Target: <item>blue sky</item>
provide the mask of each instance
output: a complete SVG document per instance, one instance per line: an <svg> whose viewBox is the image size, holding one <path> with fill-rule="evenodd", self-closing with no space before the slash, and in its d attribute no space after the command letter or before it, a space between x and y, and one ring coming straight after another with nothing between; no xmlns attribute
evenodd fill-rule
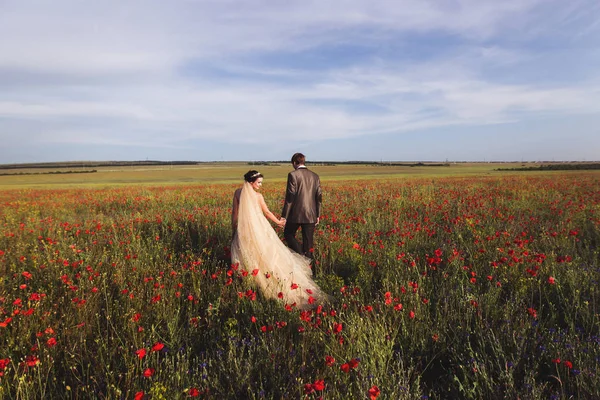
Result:
<svg viewBox="0 0 600 400"><path fill-rule="evenodd" d="M0 163L82 160L190 160L207 161L288 160L295 151L304 152L309 160L424 161L428 160L485 161L600 160L600 3L596 0L383 0L379 1L337 0L270 1L238 0L143 0L94 2L90 0L0 0Z"/></svg>

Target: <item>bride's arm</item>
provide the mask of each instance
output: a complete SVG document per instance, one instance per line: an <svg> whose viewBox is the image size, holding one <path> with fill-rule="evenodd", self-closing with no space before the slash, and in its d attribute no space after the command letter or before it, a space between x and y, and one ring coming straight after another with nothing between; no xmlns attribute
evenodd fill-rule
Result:
<svg viewBox="0 0 600 400"><path fill-rule="evenodd" d="M257 194L257 195L261 209L266 217L268 219L279 225L281 225L281 220L276 218L274 214L269 210L267 205L262 194L258 193Z"/></svg>

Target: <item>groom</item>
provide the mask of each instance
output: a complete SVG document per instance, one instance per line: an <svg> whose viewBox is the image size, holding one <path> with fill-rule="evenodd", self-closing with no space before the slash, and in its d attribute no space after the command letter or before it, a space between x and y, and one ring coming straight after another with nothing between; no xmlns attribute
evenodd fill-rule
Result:
<svg viewBox="0 0 600 400"><path fill-rule="evenodd" d="M302 254L311 259L314 259L313 252L313 239L315 228L319 221L322 199L322 195L319 176L315 173L307 169L305 165L305 156L300 153L295 153L291 160L294 170L288 174L285 202L283 207L282 216L286 221L284 232L284 236L289 247L296 252ZM296 240L296 232L301 227L302 235L302 245ZM313 262L313 273L315 272Z"/></svg>

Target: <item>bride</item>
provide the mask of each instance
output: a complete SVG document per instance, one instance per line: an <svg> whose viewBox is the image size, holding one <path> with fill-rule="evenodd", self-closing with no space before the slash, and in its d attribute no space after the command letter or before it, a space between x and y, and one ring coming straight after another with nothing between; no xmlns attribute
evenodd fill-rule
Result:
<svg viewBox="0 0 600 400"><path fill-rule="evenodd" d="M258 192L262 186L263 175L254 169L244 174L244 183L242 188L236 190L233 201L232 214L233 241L231 247L232 264L238 264L248 272L266 298L281 299L288 305L304 309L311 308L318 303L325 301L328 296L323 293L311 277L310 259L291 251L284 245L275 231L267 220L267 218L281 227L285 226L285 218L277 219L273 213L269 210L262 195Z"/></svg>

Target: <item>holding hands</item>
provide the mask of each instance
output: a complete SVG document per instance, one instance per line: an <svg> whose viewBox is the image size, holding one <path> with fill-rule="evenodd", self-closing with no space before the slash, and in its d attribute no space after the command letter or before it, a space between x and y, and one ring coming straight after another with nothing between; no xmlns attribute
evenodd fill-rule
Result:
<svg viewBox="0 0 600 400"><path fill-rule="evenodd" d="M286 219L282 217L281 217L277 223L278 226L282 228L285 227L286 221Z"/></svg>

